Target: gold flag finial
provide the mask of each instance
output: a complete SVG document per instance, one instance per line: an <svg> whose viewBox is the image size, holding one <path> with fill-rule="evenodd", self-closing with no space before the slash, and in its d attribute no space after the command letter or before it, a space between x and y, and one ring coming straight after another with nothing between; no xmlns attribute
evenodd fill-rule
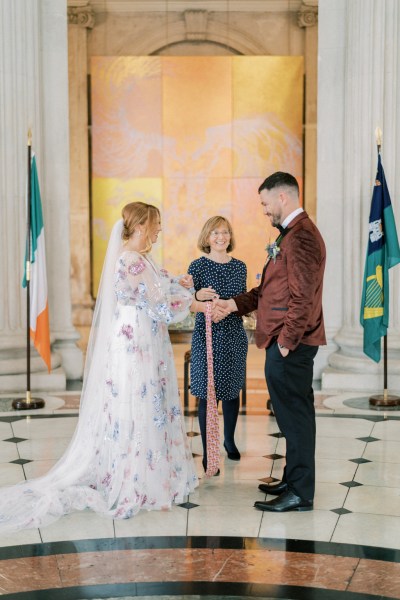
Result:
<svg viewBox="0 0 400 600"><path fill-rule="evenodd" d="M29 128L28 133L28 138L27 145L30 146L32 145L32 133L31 128Z"/></svg>
<svg viewBox="0 0 400 600"><path fill-rule="evenodd" d="M380 147L382 144L382 131L379 126L375 129L376 144Z"/></svg>

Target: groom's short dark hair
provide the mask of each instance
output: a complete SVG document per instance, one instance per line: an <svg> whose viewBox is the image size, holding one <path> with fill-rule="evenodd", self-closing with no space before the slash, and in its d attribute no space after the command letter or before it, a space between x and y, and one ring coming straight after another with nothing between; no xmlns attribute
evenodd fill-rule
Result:
<svg viewBox="0 0 400 600"><path fill-rule="evenodd" d="M296 189L297 193L299 193L299 188L298 183L295 177L289 173L281 172L275 172L264 180L264 182L259 186L258 193L259 193L263 190L270 190L274 188L279 187L287 186Z"/></svg>

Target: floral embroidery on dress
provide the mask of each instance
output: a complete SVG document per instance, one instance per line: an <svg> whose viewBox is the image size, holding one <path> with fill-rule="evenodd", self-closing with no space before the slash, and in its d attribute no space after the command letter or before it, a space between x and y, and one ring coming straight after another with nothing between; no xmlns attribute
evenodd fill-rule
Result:
<svg viewBox="0 0 400 600"><path fill-rule="evenodd" d="M180 417L181 413L181 410L179 406L173 405L170 412L170 417L171 421L177 417Z"/></svg>
<svg viewBox="0 0 400 600"><path fill-rule="evenodd" d="M146 454L147 463L150 468L151 469L153 470L154 469L153 460L153 453L152 449L149 449Z"/></svg>
<svg viewBox="0 0 400 600"><path fill-rule="evenodd" d="M161 394L155 394L153 397L153 404L156 412L159 412L161 409Z"/></svg>
<svg viewBox="0 0 400 600"><path fill-rule="evenodd" d="M142 296L147 296L147 287L145 283L143 282L139 282L138 287L139 294Z"/></svg>
<svg viewBox="0 0 400 600"><path fill-rule="evenodd" d="M182 305L181 301L173 301L175 302L171 302L171 307L175 310L180 309Z"/></svg>
<svg viewBox="0 0 400 600"><path fill-rule="evenodd" d="M111 477L112 477L110 472L107 472L106 476L103 478L101 482L103 486L108 487L110 485L111 481Z"/></svg>
<svg viewBox="0 0 400 600"><path fill-rule="evenodd" d="M114 428L112 437L114 441L117 441L119 437L119 423L117 422L114 423Z"/></svg>
<svg viewBox="0 0 400 600"><path fill-rule="evenodd" d="M115 398L118 396L118 389L111 379L107 379L106 381L106 385L109 387L112 397Z"/></svg>
<svg viewBox="0 0 400 600"><path fill-rule="evenodd" d="M123 324L121 328L119 336L120 335L124 335L129 340L131 340L133 337L133 327L130 325Z"/></svg>
<svg viewBox="0 0 400 600"><path fill-rule="evenodd" d="M125 280L127 277L127 273L125 263L123 259L121 258L120 257L119 263L119 267L117 271L116 272L116 280Z"/></svg>
<svg viewBox="0 0 400 600"><path fill-rule="evenodd" d="M154 416L154 422L157 428L160 429L164 427L166 425L167 421L167 415L166 411L162 411L160 415Z"/></svg>
<svg viewBox="0 0 400 600"><path fill-rule="evenodd" d="M144 272L146 268L145 264L143 260L144 259L139 259L138 261L129 265L128 270L129 274L134 275L132 276L137 276Z"/></svg>

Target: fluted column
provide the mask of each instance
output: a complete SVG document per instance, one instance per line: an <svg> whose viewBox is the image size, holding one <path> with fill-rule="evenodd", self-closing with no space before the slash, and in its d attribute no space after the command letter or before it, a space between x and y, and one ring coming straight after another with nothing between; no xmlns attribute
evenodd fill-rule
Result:
<svg viewBox="0 0 400 600"><path fill-rule="evenodd" d="M53 373L48 375L41 360L32 348L32 389L64 389L66 377L78 378L82 371L82 356L75 343L79 336L72 326L71 317L69 271L70 266L69 245L69 205L68 90L66 0L3 0L0 4L0 107L0 170L1 209L0 234L1 243L0 280L2 301L0 305L0 391L25 390L26 350L26 295L21 286L23 270L26 227L26 143L28 128L32 128L33 146L37 159L44 215Z"/></svg>
<svg viewBox="0 0 400 600"><path fill-rule="evenodd" d="M304 167L305 171L304 176L304 188L305 208L312 219L315 220L317 208L317 184L316 171L317 149L317 76L318 23L318 0L303 0L301 7L298 13L298 25L305 30L304 56L305 62L305 116L304 135L304 158L305 162Z"/></svg>
<svg viewBox="0 0 400 600"><path fill-rule="evenodd" d="M378 124L384 131L382 157L397 221L400 226L400 172L395 168L400 158L400 119L397 115L400 104L400 42L400 12L397 0L353 0L349 2L338 1L334 6L329 0L321 0L319 4L319 123L318 145L319 151L318 174L318 222L327 242L328 262L325 284L325 313L332 352L328 358L329 367L323 370L322 385L324 389L352 389L381 391L383 385L382 362L378 365L366 357L362 352L363 333L359 322L362 285L368 233L368 219L377 159L374 131ZM388 362L389 389L400 390L399 269L394 268L390 278L390 326L388 334Z"/></svg>
<svg viewBox="0 0 400 600"><path fill-rule="evenodd" d="M72 318L75 325L91 325L93 301L91 294L90 220L89 179L88 114L88 63L87 40L88 30L94 26L94 13L88 0L68 0L68 42L69 88L70 152L70 195L71 253L71 284Z"/></svg>

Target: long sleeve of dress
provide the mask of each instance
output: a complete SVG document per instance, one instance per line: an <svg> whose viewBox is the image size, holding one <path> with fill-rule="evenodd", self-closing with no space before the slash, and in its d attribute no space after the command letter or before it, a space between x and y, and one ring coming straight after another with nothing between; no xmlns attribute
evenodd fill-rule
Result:
<svg viewBox="0 0 400 600"><path fill-rule="evenodd" d="M115 287L118 303L122 305L133 305L145 311L151 319L169 324L181 321L188 315L190 306L193 300L192 295L186 289L179 285L175 279L171 277L165 269L161 269L149 258L135 252L124 252L118 260L116 271Z"/></svg>

